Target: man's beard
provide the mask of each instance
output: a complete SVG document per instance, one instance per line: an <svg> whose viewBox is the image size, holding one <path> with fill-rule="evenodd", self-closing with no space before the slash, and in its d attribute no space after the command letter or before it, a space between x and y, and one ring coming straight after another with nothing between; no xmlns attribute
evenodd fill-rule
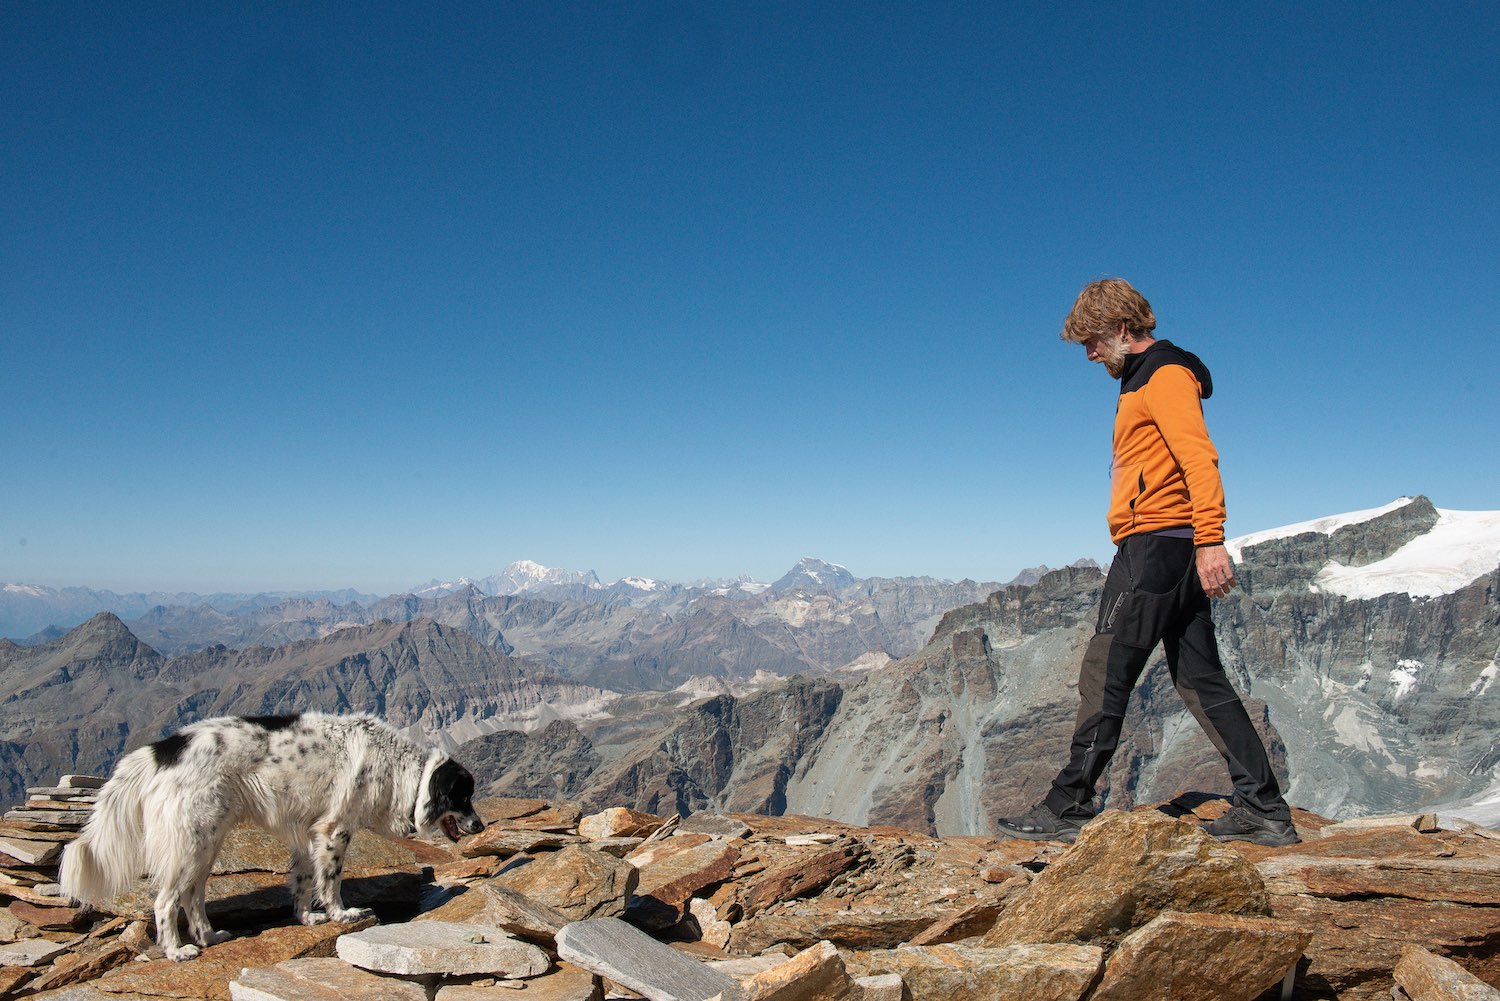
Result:
<svg viewBox="0 0 1500 1001"><path fill-rule="evenodd" d="M1099 360L1113 378L1119 379L1122 375L1127 353L1124 346L1118 339L1111 338L1100 341L1097 348Z"/></svg>

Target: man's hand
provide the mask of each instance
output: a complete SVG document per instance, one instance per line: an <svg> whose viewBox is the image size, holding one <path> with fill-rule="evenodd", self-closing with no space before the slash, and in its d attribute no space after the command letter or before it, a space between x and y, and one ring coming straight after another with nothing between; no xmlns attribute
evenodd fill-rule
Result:
<svg viewBox="0 0 1500 1001"><path fill-rule="evenodd" d="M1196 559L1197 569L1203 589L1212 598L1221 598L1227 596L1236 585L1233 569L1226 548L1222 545L1203 546L1196 550Z"/></svg>

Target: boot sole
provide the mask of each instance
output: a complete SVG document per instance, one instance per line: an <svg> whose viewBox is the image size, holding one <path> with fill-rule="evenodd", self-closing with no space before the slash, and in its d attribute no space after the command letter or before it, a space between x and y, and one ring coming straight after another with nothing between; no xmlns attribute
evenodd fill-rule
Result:
<svg viewBox="0 0 1500 1001"><path fill-rule="evenodd" d="M1014 839L1033 841L1056 841L1071 844L1076 842L1078 832L1072 831L1054 833L1036 832L1027 832L1001 826L999 830L1002 837Z"/></svg>
<svg viewBox="0 0 1500 1001"><path fill-rule="evenodd" d="M1256 834L1212 835L1221 842L1241 841L1267 847L1283 847L1299 843L1301 839L1295 833L1288 836L1277 836L1268 832Z"/></svg>

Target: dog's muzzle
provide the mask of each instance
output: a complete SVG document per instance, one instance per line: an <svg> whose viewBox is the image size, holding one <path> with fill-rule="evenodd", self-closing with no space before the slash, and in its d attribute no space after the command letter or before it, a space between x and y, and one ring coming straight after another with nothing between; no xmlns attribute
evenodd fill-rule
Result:
<svg viewBox="0 0 1500 1001"><path fill-rule="evenodd" d="M462 836L477 834L485 830L485 825L482 819L476 814L461 816L449 813L440 818L440 825L445 835L452 841L458 841Z"/></svg>

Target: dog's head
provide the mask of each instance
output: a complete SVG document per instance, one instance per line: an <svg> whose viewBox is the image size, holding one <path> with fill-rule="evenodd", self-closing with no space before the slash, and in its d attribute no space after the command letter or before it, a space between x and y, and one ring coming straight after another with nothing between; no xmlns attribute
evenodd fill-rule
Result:
<svg viewBox="0 0 1500 1001"><path fill-rule="evenodd" d="M435 752L426 763L416 804L414 820L419 836L431 836L440 833L451 841L457 841L462 835L480 833L486 826L474 809L472 800L475 784L473 776L463 765L441 753Z"/></svg>

